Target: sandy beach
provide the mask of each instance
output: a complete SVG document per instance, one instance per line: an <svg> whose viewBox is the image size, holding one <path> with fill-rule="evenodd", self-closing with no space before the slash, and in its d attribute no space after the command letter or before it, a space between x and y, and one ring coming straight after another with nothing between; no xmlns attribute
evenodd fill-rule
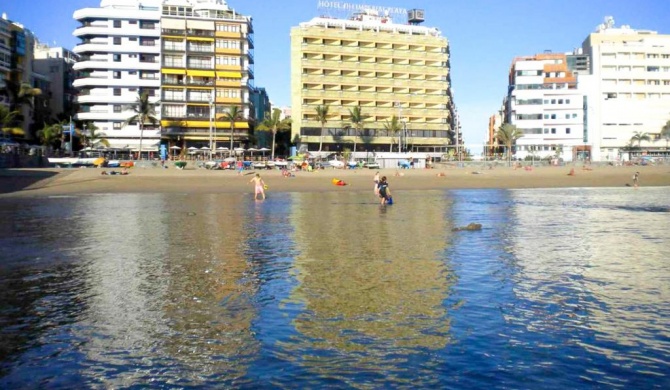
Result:
<svg viewBox="0 0 670 390"><path fill-rule="evenodd" d="M150 168L133 168L128 175L101 175L103 169L109 172L115 169L82 168L78 169L10 169L0 170L0 196L39 196L100 193L230 193L253 192L253 186L249 182L254 173L260 173L270 192L372 191L373 185L372 180L376 170L337 170L331 169L312 172L295 172L293 177L285 179L278 170L264 171L245 171L241 176L235 171L226 170L184 169L186 170L170 169ZM640 187L659 186L670 186L670 166L657 166L593 167L590 171L578 166L546 167L536 167L532 170L516 169L505 167L482 170L475 168L441 167L434 169L401 170L389 169L380 169L380 175L386 175L393 191L432 189L484 188L544 188L567 187L619 187L632 186L632 176L636 171L640 171ZM347 186L337 186L332 183L333 178L343 180ZM573 168L575 175L568 175Z"/></svg>

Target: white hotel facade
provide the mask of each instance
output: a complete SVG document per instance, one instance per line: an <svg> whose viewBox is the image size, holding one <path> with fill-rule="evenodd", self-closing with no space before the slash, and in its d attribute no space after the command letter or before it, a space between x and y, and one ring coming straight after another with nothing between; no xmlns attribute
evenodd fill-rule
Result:
<svg viewBox="0 0 670 390"><path fill-rule="evenodd" d="M587 116L586 127L587 140L592 149L592 157L594 161L611 161L621 158L628 159L627 148L636 132L648 134L652 140L640 142L640 150L633 153L669 157L670 153L666 146L666 142L661 136L662 127L670 118L670 35L644 30L636 30L626 26L615 28L613 19L607 19L605 24L600 25L595 33L589 35L582 45L583 53L589 55L591 63L591 75L580 75L579 80L580 88L587 94L586 109ZM637 147L637 141L632 144Z"/></svg>
<svg viewBox="0 0 670 390"><path fill-rule="evenodd" d="M544 53L515 59L510 69L508 93L505 103L505 121L515 125L524 135L516 141L515 157L524 159L531 155L541 158L557 155L565 160L617 161L633 159L642 156L670 157L670 150L665 139L661 134L663 126L670 120L670 35L661 35L654 31L636 30L626 26L615 28L613 19L609 18L583 41L582 48L566 54ZM631 141L636 134L647 134L651 140Z"/></svg>
<svg viewBox="0 0 670 390"><path fill-rule="evenodd" d="M73 68L80 73L74 85L79 91L77 99L80 108L76 120L93 123L109 142L112 148L138 150L140 139L139 123L124 124L134 113L126 107L136 102L140 93L147 93L151 103L162 102L156 109L157 124L144 123L142 152L156 152L161 142L182 147L195 144L207 144L214 133L217 140L222 142L230 139L230 123L220 120L231 105L239 105L246 119L250 115L249 88L253 79L252 64L251 18L237 14L222 0L101 0L99 8L86 8L75 11L73 17L82 24L72 33L83 41L72 50L81 56ZM235 125L235 142L248 139L248 121L241 121ZM234 65L218 61L236 56ZM238 91L223 96L224 89ZM235 48L230 50L232 40Z"/></svg>

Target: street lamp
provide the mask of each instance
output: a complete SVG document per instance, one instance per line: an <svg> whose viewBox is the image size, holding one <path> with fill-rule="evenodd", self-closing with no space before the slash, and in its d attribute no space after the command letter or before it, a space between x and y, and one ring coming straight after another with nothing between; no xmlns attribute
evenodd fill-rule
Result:
<svg viewBox="0 0 670 390"><path fill-rule="evenodd" d="M216 141L214 136L213 138L213 119L214 111L213 113L214 107L213 97L210 93L209 98L209 127L210 149L209 153L210 157L210 160L212 160L212 154L216 146Z"/></svg>

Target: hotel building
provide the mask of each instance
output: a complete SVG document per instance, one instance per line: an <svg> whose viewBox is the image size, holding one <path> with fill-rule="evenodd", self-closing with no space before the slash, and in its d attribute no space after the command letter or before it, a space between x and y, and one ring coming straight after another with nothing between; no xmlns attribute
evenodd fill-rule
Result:
<svg viewBox="0 0 670 390"><path fill-rule="evenodd" d="M83 40L74 50L82 59L75 66L82 76L73 83L80 91L78 98L80 109L76 119L93 122L113 147L138 150L140 134L139 123L123 124L133 113L128 107L136 102L140 94L147 93L151 103L161 102L155 113L159 123L144 123L142 151L157 151L162 137L168 145L187 146L209 146L209 140L226 141L231 139L231 123L219 120L231 105L239 106L245 118L249 118L249 87L253 79L252 33L251 18L239 15L222 0L102 0L99 7L76 10L73 17L82 23L73 34ZM245 141L249 135L247 119L240 119L235 125L235 141Z"/></svg>
<svg viewBox="0 0 670 390"><path fill-rule="evenodd" d="M389 151L391 143L397 152L398 141L402 141L403 149L417 151L443 151L447 145L453 145L453 122L450 80L449 45L438 29L419 25L423 20L423 10L409 10L409 24L394 23L390 17L373 10L361 10L348 19L318 17L291 29L292 140L298 139L302 149L317 151L322 139L324 151L341 151L352 148L355 138L358 145L357 151ZM351 121L350 111L358 105L365 119L359 135ZM406 131L390 135L383 125L397 115ZM320 123L317 119L316 109L320 105L330 106L323 138Z"/></svg>
<svg viewBox="0 0 670 390"><path fill-rule="evenodd" d="M516 157L522 159L532 155L541 158L557 156L569 161L573 159L580 150L584 149L584 131L583 94L577 87L577 78L569 65L579 63L573 57L577 55L557 53L545 53L532 56L515 58L511 66L509 77L509 94L507 100L507 121L517 127L524 135L516 141Z"/></svg>
<svg viewBox="0 0 670 390"><path fill-rule="evenodd" d="M631 138L637 133L646 133L651 137L650 141L640 141L640 149L633 149L631 155L670 156L670 152L660 134L663 126L670 118L670 35L663 35L653 31L633 29L627 26L615 27L613 18L606 18L605 22L586 38L582 46L583 52L591 57L591 76L579 76L580 89L588 90L585 105L587 110L586 133L586 140L591 147L594 161L610 161L627 157L630 145L637 147L638 141L631 142Z"/></svg>

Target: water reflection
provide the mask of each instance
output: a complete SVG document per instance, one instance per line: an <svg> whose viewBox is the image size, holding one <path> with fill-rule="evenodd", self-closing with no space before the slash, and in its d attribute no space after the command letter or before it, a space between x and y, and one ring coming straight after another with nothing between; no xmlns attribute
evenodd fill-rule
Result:
<svg viewBox="0 0 670 390"><path fill-rule="evenodd" d="M670 254L669 189L641 189L634 192L623 189L415 192L399 193L394 206L380 207L371 193L273 194L265 202L254 202L248 194L161 195L141 194L0 200L0 249L0 388L70 387L342 387L408 387L515 388L532 387L565 388L594 387L663 388L670 384L670 345L668 341ZM482 222L484 228L477 232L452 232L452 227Z"/></svg>
<svg viewBox="0 0 670 390"><path fill-rule="evenodd" d="M515 257L515 292L522 300L509 307L508 318L511 322L521 324L529 331L552 334L552 341L544 340L544 344L573 342L595 354L599 354L641 372L667 375L669 367L663 357L670 355L668 321L670 290L668 283L668 263L664 260L670 258L670 218L667 213L649 211L667 209L667 204L658 204L658 199L668 199L663 189L648 189L647 201L630 197L630 191L614 189L598 190L562 190L544 191L540 197L536 191L514 192L513 221L506 239ZM603 383L614 386L619 381L602 378ZM650 192L658 192L658 198Z"/></svg>
<svg viewBox="0 0 670 390"><path fill-rule="evenodd" d="M421 349L440 350L449 342L449 319L442 303L446 299L449 286L449 272L440 256L449 235L443 214L450 204L436 196L422 199L404 198L404 202L414 202L412 207L392 206L382 207L376 204L374 197L361 194L348 197L334 193L330 194L295 194L294 202L303 206L290 216L299 253L295 260L299 285L290 298L303 303L304 309L293 322L299 335L284 345L286 354L300 355L302 363L321 375L334 375L338 372L387 372L387 379L397 375L397 356ZM313 214L316 209L320 213L317 219Z"/></svg>

